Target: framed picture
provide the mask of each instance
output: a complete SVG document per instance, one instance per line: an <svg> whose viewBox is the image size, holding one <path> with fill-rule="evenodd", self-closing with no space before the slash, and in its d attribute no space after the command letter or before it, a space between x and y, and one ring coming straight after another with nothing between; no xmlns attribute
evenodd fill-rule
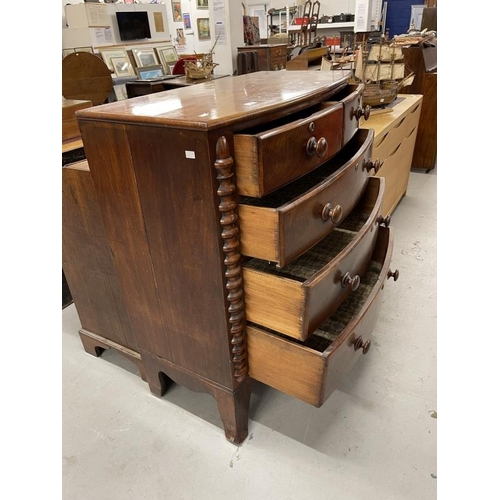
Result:
<svg viewBox="0 0 500 500"><path fill-rule="evenodd" d="M169 65L174 64L179 58L176 49L173 45L166 45L164 46L160 46L155 48L160 62L167 72Z"/></svg>
<svg viewBox="0 0 500 500"><path fill-rule="evenodd" d="M172 1L172 5L173 21L176 22L182 22L183 18L181 10L181 2L179 1Z"/></svg>
<svg viewBox="0 0 500 500"><path fill-rule="evenodd" d="M154 48L132 48L132 52L134 56L135 61L138 67L151 66L158 65L159 61L156 55Z"/></svg>
<svg viewBox="0 0 500 500"><path fill-rule="evenodd" d="M137 75L140 80L146 80L161 77L165 75L162 65L156 65L154 66L149 66L145 67L137 68Z"/></svg>
<svg viewBox="0 0 500 500"><path fill-rule="evenodd" d="M198 39L201 40L206 40L210 39L210 33L209 18L198 18L197 21L198 35Z"/></svg>
<svg viewBox="0 0 500 500"><path fill-rule="evenodd" d="M191 29L191 25L190 14L188 13L183 13L184 27L184 29L188 30Z"/></svg>
<svg viewBox="0 0 500 500"><path fill-rule="evenodd" d="M208 9L208 0L196 0L197 9Z"/></svg>
<svg viewBox="0 0 500 500"><path fill-rule="evenodd" d="M186 45L186 41L185 37L184 30L183 28L177 28L176 31L178 45Z"/></svg>
<svg viewBox="0 0 500 500"><path fill-rule="evenodd" d="M132 66L131 62L124 57L111 57L110 60L113 68L114 74L113 76L118 77L135 76L135 72Z"/></svg>
<svg viewBox="0 0 500 500"><path fill-rule="evenodd" d="M77 52L83 52L94 53L93 48L90 46L86 47L75 47L74 51Z"/></svg>
<svg viewBox="0 0 500 500"><path fill-rule="evenodd" d="M116 58L124 59L128 65L131 71L130 76L135 76L135 74L132 62L126 49L115 48L111 49L101 49L100 53L103 60L111 71L113 72L112 76L116 77L115 70L112 63L111 59ZM121 64L122 69L124 64Z"/></svg>

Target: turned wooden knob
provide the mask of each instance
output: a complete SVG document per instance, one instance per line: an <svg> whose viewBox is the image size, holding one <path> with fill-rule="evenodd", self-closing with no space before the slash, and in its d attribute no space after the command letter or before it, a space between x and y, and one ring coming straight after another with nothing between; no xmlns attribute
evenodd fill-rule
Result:
<svg viewBox="0 0 500 500"><path fill-rule="evenodd" d="M342 278L342 282L341 284L343 288L350 286L351 290L353 291L357 290L360 284L360 278L357 274L353 277L351 277L349 272L346 272Z"/></svg>
<svg viewBox="0 0 500 500"><path fill-rule="evenodd" d="M377 219L378 224L381 225L383 224L384 225L387 227L389 227L391 219L391 217L392 216L388 215L385 217L379 216Z"/></svg>
<svg viewBox="0 0 500 500"><path fill-rule="evenodd" d="M362 117L366 120L368 120L370 116L371 110L370 106L366 105L364 108L360 106L355 110L351 114L358 120Z"/></svg>
<svg viewBox="0 0 500 500"><path fill-rule="evenodd" d="M325 155L328 149L328 144L326 139L322 137L318 140L314 137L311 137L307 143L306 150L308 155L311 156L315 154L321 158Z"/></svg>
<svg viewBox="0 0 500 500"><path fill-rule="evenodd" d="M369 351L371 345L371 341L369 339L364 342L363 341L362 336L358 336L353 342L355 351L359 350L360 348L362 349L362 353L365 354Z"/></svg>
<svg viewBox="0 0 500 500"><path fill-rule="evenodd" d="M395 280L393 281L397 281L399 277L399 271L397 268L393 273L393 271L389 269L387 276L387 279L390 279L391 277Z"/></svg>
<svg viewBox="0 0 500 500"><path fill-rule="evenodd" d="M374 162L370 159L364 163L363 168L364 169L368 172L373 169L375 174L378 172L383 164L383 162L381 162L379 158Z"/></svg>
<svg viewBox="0 0 500 500"><path fill-rule="evenodd" d="M334 208L331 203L327 203L323 208L322 213L322 219L325 221L331 220L332 223L337 224L341 221L343 211L341 206L337 204Z"/></svg>

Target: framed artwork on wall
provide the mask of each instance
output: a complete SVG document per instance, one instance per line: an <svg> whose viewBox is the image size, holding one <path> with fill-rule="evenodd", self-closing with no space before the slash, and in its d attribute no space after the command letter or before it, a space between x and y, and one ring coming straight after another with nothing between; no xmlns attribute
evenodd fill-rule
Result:
<svg viewBox="0 0 500 500"><path fill-rule="evenodd" d="M159 61L156 55L154 48L132 48L132 52L134 56L135 61L138 67L151 66L158 65Z"/></svg>
<svg viewBox="0 0 500 500"><path fill-rule="evenodd" d="M166 45L164 46L160 46L155 48L159 59L167 74L168 74L169 66L175 63L179 58L176 49L173 45Z"/></svg>
<svg viewBox="0 0 500 500"><path fill-rule="evenodd" d="M201 40L209 40L210 38L210 31L209 18L198 18L197 21L198 35L198 39Z"/></svg>
<svg viewBox="0 0 500 500"><path fill-rule="evenodd" d="M208 9L208 0L196 0L197 9Z"/></svg>
<svg viewBox="0 0 500 500"><path fill-rule="evenodd" d="M116 61L116 64L120 66L121 71L125 71L125 62L128 69L127 71L129 72L127 76L135 76L134 67L130 58L127 50L125 49L113 48L115 49L101 49L100 54L103 60L106 64L112 73L112 77L116 77L118 76L115 72L115 68L113 65L112 59L118 58L122 62Z"/></svg>
<svg viewBox="0 0 500 500"><path fill-rule="evenodd" d="M190 14L188 13L183 13L184 27L184 28L188 30L191 29L191 25Z"/></svg>
<svg viewBox="0 0 500 500"><path fill-rule="evenodd" d="M182 22L183 18L181 10L181 2L179 1L171 1L172 5L173 21L176 22Z"/></svg>

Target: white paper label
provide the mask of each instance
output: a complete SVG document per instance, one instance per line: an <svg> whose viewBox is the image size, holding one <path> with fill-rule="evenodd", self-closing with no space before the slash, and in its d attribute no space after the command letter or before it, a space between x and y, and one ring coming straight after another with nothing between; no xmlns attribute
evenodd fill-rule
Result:
<svg viewBox="0 0 500 500"><path fill-rule="evenodd" d="M195 159L195 152L193 151L185 151L185 157L189 159Z"/></svg>

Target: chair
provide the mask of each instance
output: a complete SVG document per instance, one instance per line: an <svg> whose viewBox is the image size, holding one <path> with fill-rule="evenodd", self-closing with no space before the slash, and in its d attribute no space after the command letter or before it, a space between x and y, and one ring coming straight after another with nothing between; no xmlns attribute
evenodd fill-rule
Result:
<svg viewBox="0 0 500 500"><path fill-rule="evenodd" d="M197 61L198 58L195 56L188 56L178 60L175 64L172 70L172 74L175 75L183 75L185 74L185 70L184 65L185 61Z"/></svg>
<svg viewBox="0 0 500 500"><path fill-rule="evenodd" d="M68 55L62 61L62 94L66 99L83 100L90 100L93 106L102 104L107 101L109 94L113 87L111 73L104 61L97 56L86 52L77 52Z"/></svg>

